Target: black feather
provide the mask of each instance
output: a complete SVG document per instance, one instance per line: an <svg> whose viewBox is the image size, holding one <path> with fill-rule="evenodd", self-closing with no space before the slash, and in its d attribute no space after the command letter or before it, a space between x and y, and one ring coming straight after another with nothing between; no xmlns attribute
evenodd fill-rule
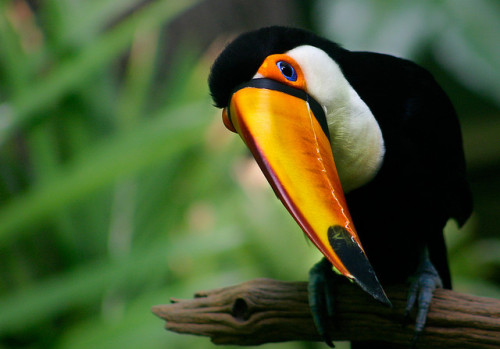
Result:
<svg viewBox="0 0 500 349"><path fill-rule="evenodd" d="M338 52L342 50L338 45L327 40L323 39L308 31L295 28L272 26L243 34L238 37L226 47L216 60L212 66L208 81L211 94L216 107L222 108L227 106L230 95L236 86L251 79L256 73L258 69L267 56L274 54L283 53L292 49L300 45L311 45L321 48L326 52Z"/></svg>

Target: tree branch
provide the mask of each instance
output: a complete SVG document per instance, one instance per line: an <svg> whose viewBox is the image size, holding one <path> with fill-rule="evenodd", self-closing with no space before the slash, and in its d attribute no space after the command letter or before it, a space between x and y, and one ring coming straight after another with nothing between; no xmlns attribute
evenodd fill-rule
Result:
<svg viewBox="0 0 500 349"><path fill-rule="evenodd" d="M154 306L152 310L158 316L166 321L166 329L174 332L207 336L216 344L256 345L265 343L297 340L308 341L320 341L310 313L307 294L307 282L285 282L268 279L256 279L234 286L196 293L194 299L188 300L171 299L172 304ZM468 295L449 290L439 289L435 291L425 330L417 342L417 348L500 348L500 300ZM408 348L413 335L413 317L408 326L402 326L404 309L406 302L407 287L394 287L385 289L393 304L393 309L382 305L354 285L347 283L339 283L338 288L335 317L331 332L333 340L380 341L387 340L404 348Z"/></svg>

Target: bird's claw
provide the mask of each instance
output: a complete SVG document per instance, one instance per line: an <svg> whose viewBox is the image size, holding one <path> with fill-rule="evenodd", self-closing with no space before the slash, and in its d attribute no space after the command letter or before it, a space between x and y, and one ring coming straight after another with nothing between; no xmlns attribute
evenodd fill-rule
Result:
<svg viewBox="0 0 500 349"><path fill-rule="evenodd" d="M434 290L443 287L442 281L437 271L431 262L426 251L424 254L416 273L414 275L410 282L410 286L408 294L407 303L404 315L404 324L408 323L409 319L409 314L417 303L417 311L415 325L414 336L412 340L411 347L414 348L418 339L424 328L432 299Z"/></svg>
<svg viewBox="0 0 500 349"><path fill-rule="evenodd" d="M331 327L333 316L335 311L334 309L335 277L338 275L332 270L332 266L326 258L323 258L322 260L313 266L309 273L309 282L308 287L309 303L316 328L326 344L334 349L334 345L329 331Z"/></svg>

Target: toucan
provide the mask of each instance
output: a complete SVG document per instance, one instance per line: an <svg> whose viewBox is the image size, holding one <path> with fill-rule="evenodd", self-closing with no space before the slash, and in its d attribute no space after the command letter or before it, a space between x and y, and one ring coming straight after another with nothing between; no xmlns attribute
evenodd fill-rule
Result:
<svg viewBox="0 0 500 349"><path fill-rule="evenodd" d="M227 45L212 65L208 81L211 95L216 107L222 108L223 122L228 129L239 134L257 162L277 196L308 237L325 257L311 269L309 280L309 302L317 329L327 344L333 345L329 332L333 308L334 282L337 274L347 277L380 302L391 305L382 285L410 282L407 313L417 304L417 315L414 341L423 329L433 291L436 287L451 288L443 229L449 219L455 219L461 227L472 213L472 200L467 180L461 132L456 113L448 97L429 72L411 61L380 53L350 51L307 30L277 26L271 26L242 34ZM389 348L389 343L380 347Z"/></svg>

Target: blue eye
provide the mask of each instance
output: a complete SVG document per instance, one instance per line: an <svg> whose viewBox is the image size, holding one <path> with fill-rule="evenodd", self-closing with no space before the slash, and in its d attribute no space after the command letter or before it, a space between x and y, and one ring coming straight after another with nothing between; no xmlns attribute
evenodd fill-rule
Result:
<svg viewBox="0 0 500 349"><path fill-rule="evenodd" d="M294 68L288 62L284 61L277 61L277 66L280 70L282 74L287 80L292 81L292 82L297 80L297 74Z"/></svg>

